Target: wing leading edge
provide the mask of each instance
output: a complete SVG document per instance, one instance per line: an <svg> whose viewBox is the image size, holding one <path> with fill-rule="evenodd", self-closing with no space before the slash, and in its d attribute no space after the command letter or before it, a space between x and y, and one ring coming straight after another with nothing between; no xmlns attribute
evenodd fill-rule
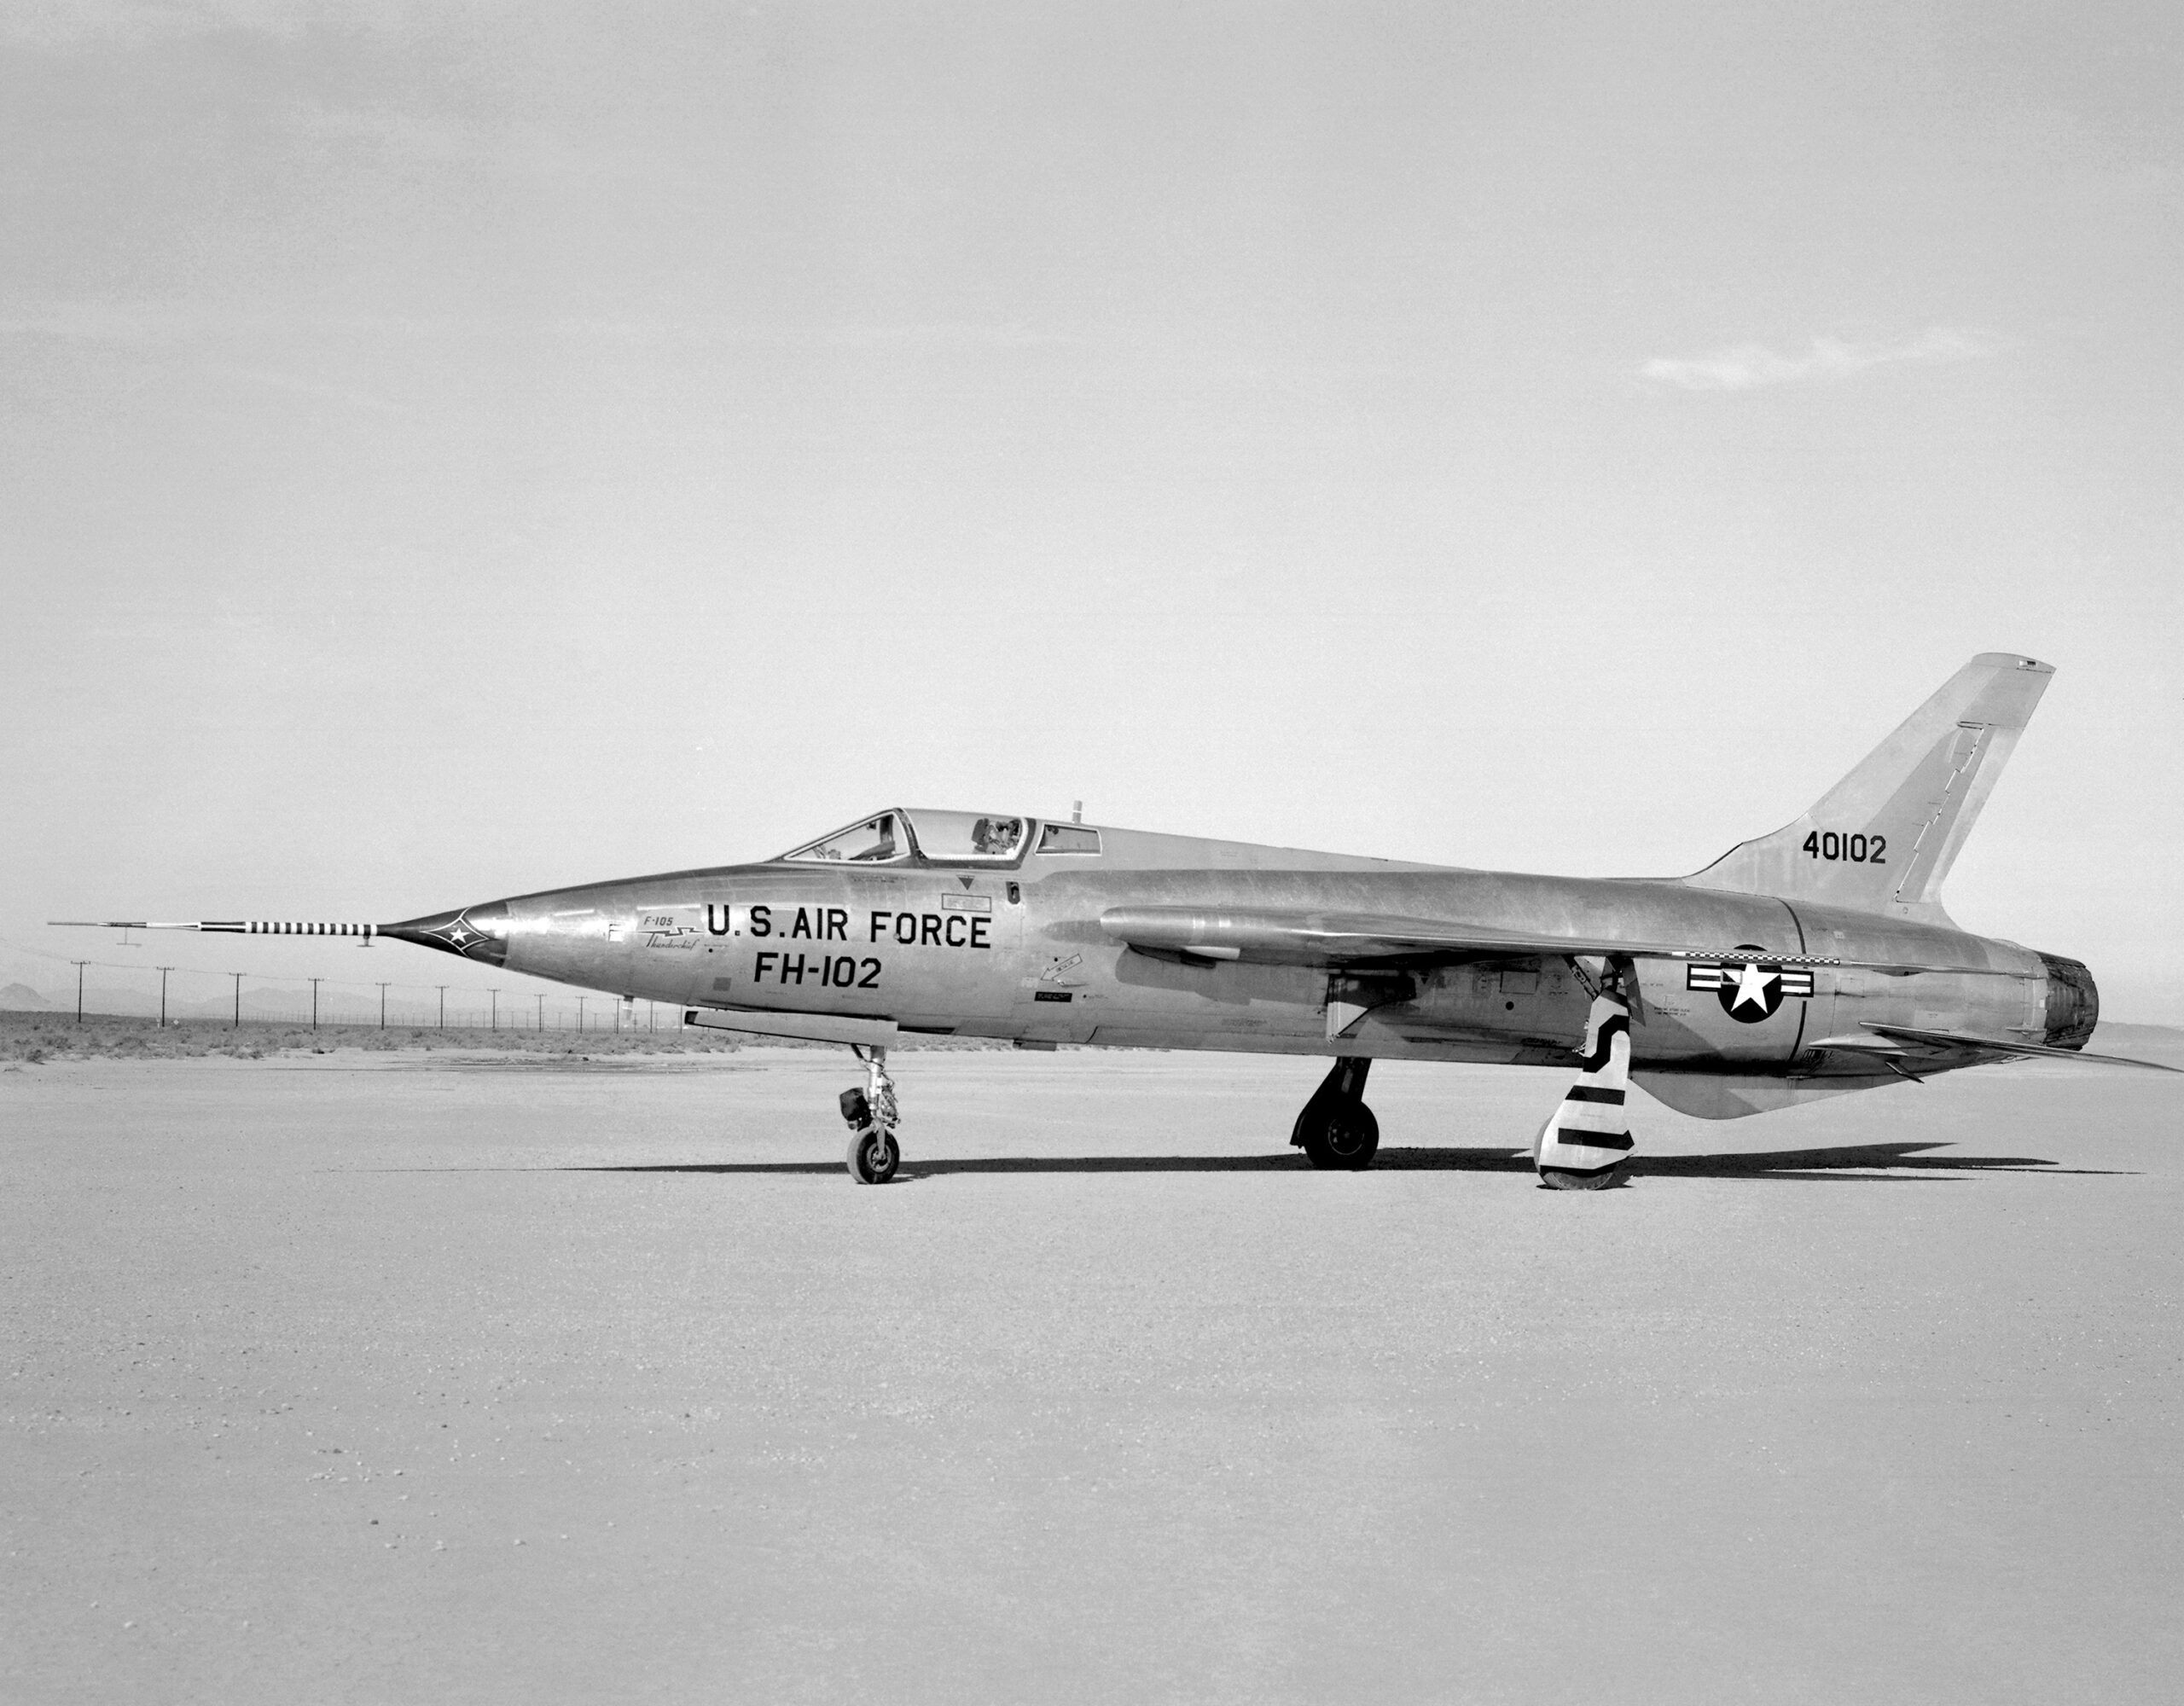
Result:
<svg viewBox="0 0 2184 1706"><path fill-rule="evenodd" d="M1864 969L1899 977L1929 972L2008 976L1985 966L1875 961L1576 934L1513 931L1498 926L1392 916L1277 909L1145 906L1110 908L1099 920L1104 933L1138 951L1212 961L1232 960L1340 969L1374 965L1396 968L1554 956L1601 957Z"/></svg>

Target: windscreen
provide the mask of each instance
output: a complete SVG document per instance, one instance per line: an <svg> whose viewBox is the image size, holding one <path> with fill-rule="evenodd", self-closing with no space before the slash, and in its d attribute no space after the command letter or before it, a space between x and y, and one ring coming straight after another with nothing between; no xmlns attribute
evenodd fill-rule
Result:
<svg viewBox="0 0 2184 1706"><path fill-rule="evenodd" d="M880 863L901 858L908 853L897 821L897 814L891 811L877 815L781 856L785 862L845 862Z"/></svg>

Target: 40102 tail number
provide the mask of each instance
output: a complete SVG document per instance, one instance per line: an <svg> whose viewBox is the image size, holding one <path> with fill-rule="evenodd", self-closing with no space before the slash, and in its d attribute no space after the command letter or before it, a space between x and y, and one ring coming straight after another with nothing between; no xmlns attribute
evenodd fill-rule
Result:
<svg viewBox="0 0 2184 1706"><path fill-rule="evenodd" d="M1885 863L1886 837L1878 834L1815 831L1806 836L1801 849L1815 860L1879 864Z"/></svg>

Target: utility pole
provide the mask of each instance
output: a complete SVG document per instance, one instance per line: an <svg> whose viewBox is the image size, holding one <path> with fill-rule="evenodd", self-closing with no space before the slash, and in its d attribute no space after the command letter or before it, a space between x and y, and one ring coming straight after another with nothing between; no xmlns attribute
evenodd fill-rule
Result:
<svg viewBox="0 0 2184 1706"><path fill-rule="evenodd" d="M380 992L380 1028L383 1030L386 1027L386 991L389 986L388 982L377 983Z"/></svg>
<svg viewBox="0 0 2184 1706"><path fill-rule="evenodd" d="M166 1023L166 997L168 973L174 968L171 966L158 966L161 977L160 1024L163 1030Z"/></svg>
<svg viewBox="0 0 2184 1706"><path fill-rule="evenodd" d="M78 972L78 983L75 1022L79 1027L83 1021L84 994L84 969L90 962L86 960L73 961Z"/></svg>
<svg viewBox="0 0 2184 1706"><path fill-rule="evenodd" d="M543 1008L544 998L543 993L535 994L535 1000L537 1004L537 1015L535 1029L543 1034Z"/></svg>
<svg viewBox="0 0 2184 1706"><path fill-rule="evenodd" d="M450 986L441 985L436 987L439 992L439 1028L445 1029L444 1004L445 989Z"/></svg>
<svg viewBox="0 0 2184 1706"><path fill-rule="evenodd" d="M244 973L237 972L229 973L235 981L235 1016L232 1028L239 1030L240 1024L240 989L241 981Z"/></svg>
<svg viewBox="0 0 2184 1706"><path fill-rule="evenodd" d="M578 1011L580 1032L586 1029L584 1011L586 997L578 996L576 1001Z"/></svg>
<svg viewBox="0 0 2184 1706"><path fill-rule="evenodd" d="M318 991L322 978L316 976L308 979L311 985L312 993L311 1027L315 1031L318 1027Z"/></svg>
<svg viewBox="0 0 2184 1706"><path fill-rule="evenodd" d="M490 1028L497 1032L497 987L494 986L488 990L491 999Z"/></svg>

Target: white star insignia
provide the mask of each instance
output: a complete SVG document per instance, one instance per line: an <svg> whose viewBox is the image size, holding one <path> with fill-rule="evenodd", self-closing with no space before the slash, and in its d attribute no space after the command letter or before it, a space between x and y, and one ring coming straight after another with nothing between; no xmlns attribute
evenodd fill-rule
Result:
<svg viewBox="0 0 2184 1706"><path fill-rule="evenodd" d="M1757 1006L1764 1012L1767 1007L1769 986L1776 976L1756 964L1747 962L1739 970L1736 996L1730 1005L1732 1011L1748 1003Z"/></svg>

